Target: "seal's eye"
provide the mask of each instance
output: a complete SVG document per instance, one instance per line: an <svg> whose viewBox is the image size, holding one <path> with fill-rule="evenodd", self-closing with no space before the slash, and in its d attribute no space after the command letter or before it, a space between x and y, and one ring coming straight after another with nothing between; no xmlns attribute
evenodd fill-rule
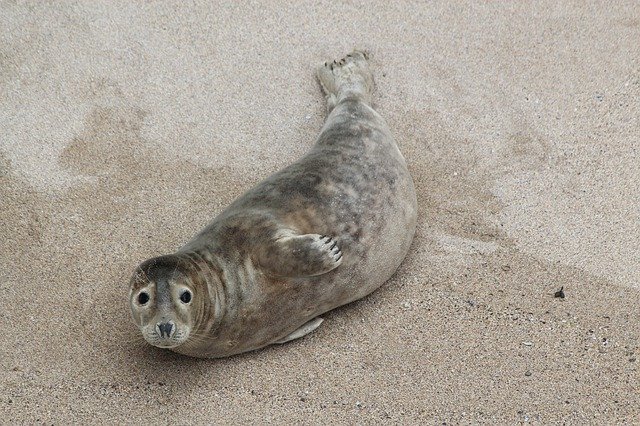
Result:
<svg viewBox="0 0 640 426"><path fill-rule="evenodd" d="M180 295L180 299L183 303L188 304L191 300L192 296L190 291L186 290Z"/></svg>
<svg viewBox="0 0 640 426"><path fill-rule="evenodd" d="M144 292L141 292L138 296L138 302L140 305L144 305L149 302L149 297L148 293Z"/></svg>

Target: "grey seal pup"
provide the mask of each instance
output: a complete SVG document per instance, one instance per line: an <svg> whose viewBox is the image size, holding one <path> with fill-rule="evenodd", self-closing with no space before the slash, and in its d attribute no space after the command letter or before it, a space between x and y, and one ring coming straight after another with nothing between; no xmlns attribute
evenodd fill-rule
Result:
<svg viewBox="0 0 640 426"><path fill-rule="evenodd" d="M130 288L130 307L134 321L149 344L193 357L212 358L228 356L299 338L311 332L322 323L321 314L370 294L391 277L407 253L415 232L417 207L414 185L405 161L384 120L370 105L374 83L365 52L355 51L339 61L327 62L316 72L327 98L328 116L312 149L304 157L258 184L235 201L189 242L175 253L146 260L134 272Z"/></svg>

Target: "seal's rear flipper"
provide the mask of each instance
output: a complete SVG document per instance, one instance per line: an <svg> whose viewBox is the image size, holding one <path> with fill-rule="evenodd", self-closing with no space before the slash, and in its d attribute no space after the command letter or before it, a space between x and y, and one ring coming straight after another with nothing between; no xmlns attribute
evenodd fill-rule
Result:
<svg viewBox="0 0 640 426"><path fill-rule="evenodd" d="M260 246L256 253L257 262L261 269L271 275L282 277L297 278L321 275L334 269L342 263L342 253L336 241L328 236L316 234L301 235L281 237L268 244Z"/></svg>
<svg viewBox="0 0 640 426"><path fill-rule="evenodd" d="M292 333L281 339L273 343L280 344L285 343L296 339L304 336L310 333L320 326L324 319L317 317L312 320L306 323L301 327Z"/></svg>
<svg viewBox="0 0 640 426"><path fill-rule="evenodd" d="M320 66L317 71L318 78L327 97L328 110L330 110L343 99L357 98L370 105L372 93L374 89L374 83L373 76L368 65L368 53L356 50L339 60L329 61Z"/></svg>

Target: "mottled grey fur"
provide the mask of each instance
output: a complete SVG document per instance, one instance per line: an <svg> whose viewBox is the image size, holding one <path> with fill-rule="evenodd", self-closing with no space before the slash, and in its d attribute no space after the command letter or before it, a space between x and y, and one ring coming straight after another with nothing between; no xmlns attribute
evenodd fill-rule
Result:
<svg viewBox="0 0 640 426"><path fill-rule="evenodd" d="M406 255L414 234L416 219L416 200L413 183L405 162L384 120L370 105L373 80L364 53L354 52L341 61L324 64L317 73L326 92L330 112L313 148L306 156L260 183L235 201L191 241L176 253L144 262L132 281L131 302L134 317L139 326L168 317L191 331L185 341L170 349L183 354L199 357L224 357L299 337L319 325L319 321L308 323L321 314L369 294L390 278ZM166 282L191 288L194 294L187 321L172 317L171 307L158 311L152 298L148 312L142 314L135 298L141 289L155 286L158 275Z"/></svg>

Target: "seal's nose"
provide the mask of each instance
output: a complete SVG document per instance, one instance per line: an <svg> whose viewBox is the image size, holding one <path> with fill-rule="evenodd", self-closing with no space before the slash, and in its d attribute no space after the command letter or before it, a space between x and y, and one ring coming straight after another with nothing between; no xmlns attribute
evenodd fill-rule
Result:
<svg viewBox="0 0 640 426"><path fill-rule="evenodd" d="M161 322L156 324L156 330L161 337L164 338L166 333L166 338L170 338L175 332L175 325L173 321L168 321L166 322Z"/></svg>

